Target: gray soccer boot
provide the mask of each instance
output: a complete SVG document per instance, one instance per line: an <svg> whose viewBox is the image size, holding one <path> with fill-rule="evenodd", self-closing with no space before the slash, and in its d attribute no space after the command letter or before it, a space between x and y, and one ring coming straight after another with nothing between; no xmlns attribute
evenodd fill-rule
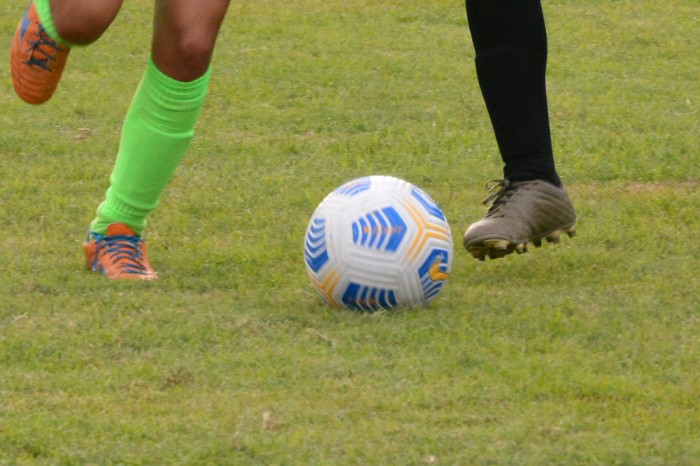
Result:
<svg viewBox="0 0 700 466"><path fill-rule="evenodd" d="M575 236L576 215L572 204L565 190L542 180L525 181L512 183L507 180L495 180L486 184L490 192L500 189L485 199L484 205L494 201L485 217L469 226L463 237L464 247L476 258L483 261L487 255L492 259L500 258L513 252L522 253L526 252L528 243L532 242L536 247L540 247L543 239L554 243L559 242L560 234L565 233L571 237Z"/></svg>

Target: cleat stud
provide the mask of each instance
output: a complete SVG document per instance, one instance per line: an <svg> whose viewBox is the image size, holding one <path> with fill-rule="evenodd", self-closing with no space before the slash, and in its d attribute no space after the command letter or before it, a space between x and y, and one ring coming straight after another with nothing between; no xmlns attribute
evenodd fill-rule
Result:
<svg viewBox="0 0 700 466"><path fill-rule="evenodd" d="M560 237L562 232L561 230L557 230L553 232L546 236L546 241L552 243L557 243L560 241Z"/></svg>
<svg viewBox="0 0 700 466"><path fill-rule="evenodd" d="M568 228L570 229L565 230L565 233L571 238L575 237L576 235L576 231L575 227Z"/></svg>
<svg viewBox="0 0 700 466"><path fill-rule="evenodd" d="M533 245L537 248L541 247L542 243L542 240L540 239L536 239L532 241Z"/></svg>
<svg viewBox="0 0 700 466"><path fill-rule="evenodd" d="M473 246L471 247L467 247L467 251L472 255L472 257L477 259L481 261L485 261L485 250L479 247L475 247Z"/></svg>
<svg viewBox="0 0 700 466"><path fill-rule="evenodd" d="M526 246L524 243L520 243L516 245L514 249L517 254L522 254L526 252L527 250Z"/></svg>
<svg viewBox="0 0 700 466"><path fill-rule="evenodd" d="M506 240L488 240L484 241L484 245L485 249L489 252L493 250L505 253L509 250L510 242Z"/></svg>
<svg viewBox="0 0 700 466"><path fill-rule="evenodd" d="M489 258L492 259L496 259L504 257L507 254L506 251L498 249L492 249L489 253Z"/></svg>

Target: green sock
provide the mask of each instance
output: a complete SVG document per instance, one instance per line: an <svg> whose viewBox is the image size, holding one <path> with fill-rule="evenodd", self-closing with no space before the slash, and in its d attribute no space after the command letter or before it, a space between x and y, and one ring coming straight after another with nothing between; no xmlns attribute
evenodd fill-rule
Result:
<svg viewBox="0 0 700 466"><path fill-rule="evenodd" d="M194 127L206 96L211 70L192 82L180 82L169 77L157 69L150 58L146 71L136 92L125 120L118 154L104 202L97 208L97 215L91 225L91 230L104 235L108 225L114 223L124 223L130 226L137 235L141 235L146 227L146 217L157 205L162 193L187 150L194 133Z"/></svg>
<svg viewBox="0 0 700 466"><path fill-rule="evenodd" d="M42 26L49 37L59 42L72 47L74 45L61 38L58 33L52 17L50 5L50 0L33 0L38 15Z"/></svg>

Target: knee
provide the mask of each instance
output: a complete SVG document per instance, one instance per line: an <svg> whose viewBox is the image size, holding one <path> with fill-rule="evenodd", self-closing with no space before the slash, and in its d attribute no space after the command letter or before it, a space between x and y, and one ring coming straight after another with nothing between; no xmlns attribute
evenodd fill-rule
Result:
<svg viewBox="0 0 700 466"><path fill-rule="evenodd" d="M106 28L99 28L94 25L90 25L86 27L80 27L76 24L72 24L63 27L57 28L60 38L72 44L79 45L88 45L94 42L101 37L101 35L105 32Z"/></svg>
<svg viewBox="0 0 700 466"><path fill-rule="evenodd" d="M207 31L199 31L190 29L177 34L173 34L163 40L155 38L153 51L154 59L161 70L172 78L182 81L191 81L203 75L209 67L216 37L216 33L212 34Z"/></svg>
<svg viewBox="0 0 700 466"><path fill-rule="evenodd" d="M179 41L175 45L176 53L182 63L196 74L203 74L209 66L214 47L215 37L205 33L198 34L195 31L181 36Z"/></svg>

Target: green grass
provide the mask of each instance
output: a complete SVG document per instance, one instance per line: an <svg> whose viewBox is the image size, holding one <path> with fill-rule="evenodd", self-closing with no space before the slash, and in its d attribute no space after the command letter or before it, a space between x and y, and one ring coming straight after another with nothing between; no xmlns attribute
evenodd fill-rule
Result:
<svg viewBox="0 0 700 466"><path fill-rule="evenodd" d="M34 109L13 96L8 67L0 67L0 220L0 464L480 464L693 465L700 459L700 230L699 25L697 1L545 1L550 50L549 86L554 142L560 170L579 213L579 237L516 257L481 264L466 256L457 240L453 274L443 294L428 309L365 315L327 309L308 282L302 259L302 238L310 214L328 192L352 177L390 173L417 183L442 204L458 241L465 227L483 214L484 181L500 176L500 161L474 74L463 4L459 1L389 2L301 0L287 3L248 0L232 4L215 56L215 73L193 146L151 219L148 235L151 259L162 278L154 283L113 283L84 270L79 242L105 190L125 112L145 62L150 31L151 2L127 2L112 28L97 45L74 51L59 92L50 103ZM0 39L8 45L24 5L16 0L0 7Z"/></svg>

